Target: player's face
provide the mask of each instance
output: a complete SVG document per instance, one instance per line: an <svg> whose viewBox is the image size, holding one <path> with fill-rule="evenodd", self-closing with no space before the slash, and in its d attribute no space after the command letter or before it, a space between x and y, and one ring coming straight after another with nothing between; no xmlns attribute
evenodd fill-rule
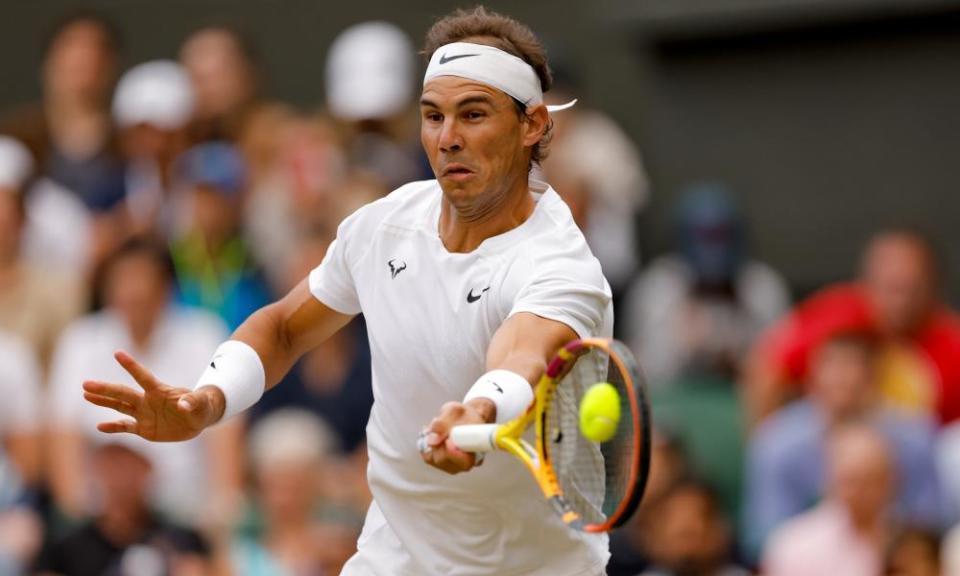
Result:
<svg viewBox="0 0 960 576"><path fill-rule="evenodd" d="M467 204L503 195L522 178L525 183L530 157L530 147L540 139L542 132L536 133L536 123L521 117L512 98L497 89L471 80L450 76L442 76L432 80L425 86L421 99L421 141L433 170L446 196L455 204Z"/></svg>

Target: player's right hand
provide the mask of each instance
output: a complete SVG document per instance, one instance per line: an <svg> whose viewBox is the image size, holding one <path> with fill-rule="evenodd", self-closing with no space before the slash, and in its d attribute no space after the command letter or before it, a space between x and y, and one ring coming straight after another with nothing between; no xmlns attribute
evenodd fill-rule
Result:
<svg viewBox="0 0 960 576"><path fill-rule="evenodd" d="M492 419L489 411L478 410L477 402L493 403L488 400L480 399L465 405L459 402L449 402L444 404L439 415L433 419L424 431L424 449L421 453L422 459L428 464L446 472L452 474L468 471L478 464L476 454L460 450L449 438L450 430L457 425L489 423Z"/></svg>
<svg viewBox="0 0 960 576"><path fill-rule="evenodd" d="M152 441L180 441L195 437L205 428L217 422L223 414L225 403L221 390L211 386L194 391L184 388L178 388L163 384L148 370L123 351L115 353L115 358L134 379L143 390L139 391L125 385L94 381L83 381L84 396L87 401L97 405L115 410L130 418L98 424L97 429L106 433L131 433Z"/></svg>

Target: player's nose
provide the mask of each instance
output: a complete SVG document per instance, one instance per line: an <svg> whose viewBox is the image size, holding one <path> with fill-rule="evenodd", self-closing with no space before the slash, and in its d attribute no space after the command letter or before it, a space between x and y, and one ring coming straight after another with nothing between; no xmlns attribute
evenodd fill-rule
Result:
<svg viewBox="0 0 960 576"><path fill-rule="evenodd" d="M439 144L440 151L447 153L459 151L463 149L464 142L458 124L454 118L446 118L440 133Z"/></svg>

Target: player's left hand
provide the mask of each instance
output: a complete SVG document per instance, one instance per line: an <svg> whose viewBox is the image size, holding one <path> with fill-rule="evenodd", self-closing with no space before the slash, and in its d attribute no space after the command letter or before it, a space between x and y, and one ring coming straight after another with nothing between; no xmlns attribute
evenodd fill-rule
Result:
<svg viewBox="0 0 960 576"><path fill-rule="evenodd" d="M492 422L489 410L485 410L481 402L485 402L494 405L489 400L477 399L465 405L459 402L449 402L443 405L439 415L431 421L428 427L424 431L427 450L420 455L426 463L448 473L453 474L467 471L478 465L476 455L472 453L463 451L457 448L449 437L450 430L455 426L467 424L482 424Z"/></svg>

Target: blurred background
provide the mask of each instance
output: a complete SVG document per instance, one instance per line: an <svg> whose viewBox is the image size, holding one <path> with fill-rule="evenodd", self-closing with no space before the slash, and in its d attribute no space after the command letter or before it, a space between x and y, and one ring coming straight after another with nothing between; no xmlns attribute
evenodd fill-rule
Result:
<svg viewBox="0 0 960 576"><path fill-rule="evenodd" d="M487 3L531 26L546 45L557 82L547 101L581 98L576 109L556 114L556 137L540 172L568 202L615 291L618 333L642 360L653 390L656 431L653 476L640 514L612 540L611 574L960 574L960 426L960 323L952 310L960 301L960 258L953 221L960 211L955 136L959 131L960 2L938 0L604 0L588 2ZM240 575L335 574L352 552L367 504L364 429L371 402L369 356L362 318L302 361L250 414L182 445L155 445L101 436L93 427L106 413L83 402L79 384L85 378L126 381L112 351L130 349L164 381L191 386L215 348L249 313L284 293L318 264L343 217L405 182L433 177L419 148L417 100L424 64L418 48L432 21L463 4L371 1L334 6L302 1L44 1L5 5L0 31L0 256L0 574Z"/></svg>

